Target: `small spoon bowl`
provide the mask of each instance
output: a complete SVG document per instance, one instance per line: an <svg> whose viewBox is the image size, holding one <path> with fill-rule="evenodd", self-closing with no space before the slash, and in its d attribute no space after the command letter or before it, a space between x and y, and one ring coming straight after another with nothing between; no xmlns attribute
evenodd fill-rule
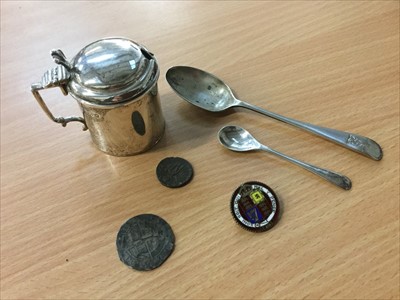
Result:
<svg viewBox="0 0 400 300"><path fill-rule="evenodd" d="M229 149L233 151L239 152L243 152L255 150L259 150L261 148L261 144L246 130L240 127L236 126L226 126L220 130L218 134L219 140L222 145Z"/></svg>

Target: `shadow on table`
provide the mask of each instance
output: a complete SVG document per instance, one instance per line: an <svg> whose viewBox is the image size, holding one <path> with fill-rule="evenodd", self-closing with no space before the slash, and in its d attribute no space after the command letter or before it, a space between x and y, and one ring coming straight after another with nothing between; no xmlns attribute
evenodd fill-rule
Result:
<svg viewBox="0 0 400 300"><path fill-rule="evenodd" d="M209 112L188 103L172 93L170 93L162 97L163 112L166 123L166 127L164 135L160 141L151 151L159 151L168 147L173 147L177 145L185 144L191 148L193 148L204 144L211 138L216 138L219 130L227 121L227 120L223 118L235 112L235 110L231 109L227 111L218 113Z"/></svg>

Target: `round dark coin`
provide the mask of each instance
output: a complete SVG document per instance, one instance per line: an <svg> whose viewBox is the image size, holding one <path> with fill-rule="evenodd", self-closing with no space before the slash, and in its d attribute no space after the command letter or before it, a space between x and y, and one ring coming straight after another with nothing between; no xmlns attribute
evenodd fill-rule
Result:
<svg viewBox="0 0 400 300"><path fill-rule="evenodd" d="M148 214L143 214L134 217L125 222L121 227L118 233L116 242L117 250L120 260L125 264L134 269L142 271L155 269L161 265L170 256L174 249L175 237L170 225L164 220L156 215Z"/></svg>
<svg viewBox="0 0 400 300"><path fill-rule="evenodd" d="M277 196L271 188L264 184L256 181L251 181L243 184L236 189L232 196L231 203L231 211L233 216L237 223L245 229L255 232L262 232L271 229L276 224L279 219L279 213L280 207Z"/></svg>
<svg viewBox="0 0 400 300"><path fill-rule="evenodd" d="M193 169L191 164L186 160L182 158L178 157L167 157L160 162L157 167L156 171L157 177L161 183L165 186L172 188L176 188L181 187L189 183L193 176Z"/></svg>

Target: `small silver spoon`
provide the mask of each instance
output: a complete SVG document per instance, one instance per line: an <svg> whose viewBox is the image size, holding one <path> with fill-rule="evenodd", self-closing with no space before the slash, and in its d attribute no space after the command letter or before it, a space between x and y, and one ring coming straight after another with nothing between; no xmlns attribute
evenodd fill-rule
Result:
<svg viewBox="0 0 400 300"><path fill-rule="evenodd" d="M261 150L273 154L297 165L315 174L340 187L346 190L351 189L352 185L351 180L345 176L332 171L320 168L293 158L272 149L260 143L246 130L238 126L225 126L219 131L218 135L220 143L225 147L231 150L239 152L243 152L255 150Z"/></svg>
<svg viewBox="0 0 400 300"><path fill-rule="evenodd" d="M303 122L293 119L268 111L235 98L230 88L222 81L213 75L199 69L185 66L176 66L169 69L166 74L166 78L171 87L184 99L190 103L208 111L215 112L223 111L232 107L239 107L246 108L275 119L315 134L349 149L357 152L375 160L382 160L383 153L380 146L374 141L366 137L355 134L322 127Z"/></svg>

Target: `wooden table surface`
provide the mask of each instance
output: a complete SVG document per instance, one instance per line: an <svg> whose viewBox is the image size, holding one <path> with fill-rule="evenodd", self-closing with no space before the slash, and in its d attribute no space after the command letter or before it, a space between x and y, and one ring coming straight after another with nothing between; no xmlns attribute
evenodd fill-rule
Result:
<svg viewBox="0 0 400 300"><path fill-rule="evenodd" d="M399 299L399 1L362 1L168 2L48 2L1 2L1 299L156 299L160 298L279 299L317 298L342 299ZM128 157L112 157L98 151L92 143L88 132L82 132L80 125L72 124L64 128L50 121L38 105L30 92L30 84L38 81L47 69L54 67L49 51L60 47L70 59L88 43L107 36L125 36L146 45L157 57L160 67L159 91L167 127L162 141L152 150L140 155ZM315 124L360 134L376 140L383 148L384 158L377 162L300 130L249 111L237 109L222 115L205 112L188 104L175 94L165 80L165 72L173 65L191 65L216 74L232 87L239 98L281 114ZM120 227L128 218L145 213L158 214L171 225L176 237L175 251L159 269L141 272L130 269L119 261L115 245L116 235ZM241 183L253 180L264 182L275 190L283 206L283 213L278 225L268 232L257 234L242 230L232 219L229 207L232 193ZM220 146L216 137L218 130L226 124L238 124L248 129L261 141L274 148L304 161L345 174L353 180L352 191L344 191L306 171L265 153L233 153ZM169 189L159 183L154 172L158 162L167 156L180 156L191 162L196 172L192 182L183 188ZM54 89L44 93L44 98L56 115L80 114L76 101Z"/></svg>

